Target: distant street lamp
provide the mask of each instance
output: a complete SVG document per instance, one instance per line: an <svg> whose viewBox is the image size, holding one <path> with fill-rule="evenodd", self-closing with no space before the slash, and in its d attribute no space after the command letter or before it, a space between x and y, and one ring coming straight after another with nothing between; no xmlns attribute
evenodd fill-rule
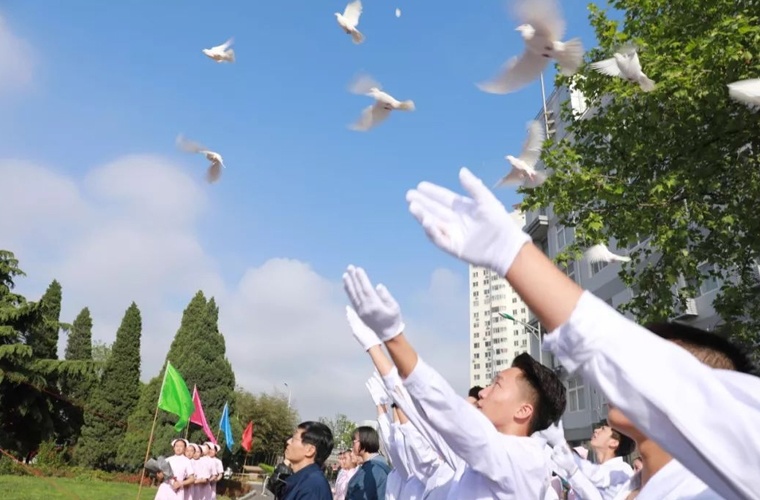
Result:
<svg viewBox="0 0 760 500"><path fill-rule="evenodd" d="M541 334L539 329L523 321L516 318L509 314L501 312L496 313L504 318L520 324L528 330L537 337L538 341L539 349L539 362L543 365L543 354L542 339Z"/></svg>

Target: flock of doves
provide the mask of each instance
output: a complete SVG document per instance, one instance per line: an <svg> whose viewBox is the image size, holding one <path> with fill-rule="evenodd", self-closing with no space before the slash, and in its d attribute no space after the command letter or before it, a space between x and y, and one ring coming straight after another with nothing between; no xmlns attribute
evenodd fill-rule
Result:
<svg viewBox="0 0 760 500"><path fill-rule="evenodd" d="M565 24L557 0L516 0L513 13L522 23L516 28L525 43L525 51L506 62L499 73L491 80L477 85L480 90L494 94L505 94L514 92L538 78L551 59L556 60L562 75L573 76L583 63L584 50L579 37L563 42ZM511 171L498 182L495 187L510 184L536 188L546 180L546 174L536 170L546 136L544 127L536 120L528 122L528 134L518 158L509 154L505 157L511 166ZM372 97L375 102L363 110L361 117L348 128L358 131L367 131L387 119L392 111L415 111L413 100L400 101L382 90L382 86L369 75L359 75L349 87L351 93ZM643 92L652 92L657 84L643 72L635 44L626 44L616 49L611 58L591 63L590 67L602 74L623 79L639 86ZM334 13L338 24L356 45L363 43L366 37L358 28L363 9L361 0L356 0L347 4L343 12ZM183 151L203 154L211 163L207 172L207 181L212 183L218 180L224 167L222 155L179 135L176 142ZM753 108L760 108L760 78L738 81L727 85L730 97ZM203 50L204 54L219 63L234 63L235 57L231 39L223 44ZM604 245L595 245L585 253L590 261L629 261L629 258L612 254ZM401 9L396 9L396 17L400 17Z"/></svg>

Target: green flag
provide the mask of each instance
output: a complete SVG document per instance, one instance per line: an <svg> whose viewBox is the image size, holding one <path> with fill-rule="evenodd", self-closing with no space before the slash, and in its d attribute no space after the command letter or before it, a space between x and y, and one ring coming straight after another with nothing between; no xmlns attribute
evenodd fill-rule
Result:
<svg viewBox="0 0 760 500"><path fill-rule="evenodd" d="M189 391L185 382L179 372L167 360L167 366L165 372L159 397L158 406L161 409L180 417L174 427L179 432L188 424L190 416L193 414L195 408Z"/></svg>

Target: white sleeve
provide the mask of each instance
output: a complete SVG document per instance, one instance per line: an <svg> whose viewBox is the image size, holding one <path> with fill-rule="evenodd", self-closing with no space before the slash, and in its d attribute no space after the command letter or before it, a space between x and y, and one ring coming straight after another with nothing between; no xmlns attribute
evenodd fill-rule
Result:
<svg viewBox="0 0 760 500"><path fill-rule="evenodd" d="M573 475L566 478L567 481L570 485L577 496L584 500L602 500L602 496L599 490L583 472L579 467Z"/></svg>
<svg viewBox="0 0 760 500"><path fill-rule="evenodd" d="M416 366L404 383L423 416L443 438L453 451L474 470L495 483L512 486L515 471L522 471L534 456L545 467L544 451L535 445L535 438L506 435L498 432L492 423L479 411L462 397L456 393L441 375L419 358ZM536 450L540 450L540 458L536 454Z"/></svg>
<svg viewBox="0 0 760 500"><path fill-rule="evenodd" d="M382 378L388 392L394 401L407 417L407 418L423 436L434 450L447 464L452 470L456 470L461 463L461 458L456 455L438 432L421 416L417 407L405 387L395 367L390 373Z"/></svg>
<svg viewBox="0 0 760 500"><path fill-rule="evenodd" d="M567 323L545 337L546 345L570 372L579 371L586 380L598 386L612 404L621 410L641 432L647 435L717 493L728 499L754 498L760 490L760 474L749 474L745 471L760 470L760 378L740 373L713 369L705 365L684 349L657 336L626 318L589 292L584 292Z"/></svg>
<svg viewBox="0 0 760 500"><path fill-rule="evenodd" d="M407 481L411 474L406 448L406 444L402 433L399 428L399 424L395 422L391 424L391 447L389 452L394 463L394 467L399 473L403 480Z"/></svg>
<svg viewBox="0 0 760 500"><path fill-rule="evenodd" d="M406 447L408 452L410 472L416 476L420 481L424 482L433 475L442 462L438 456L421 434L409 421L399 427L404 436Z"/></svg>
<svg viewBox="0 0 760 500"><path fill-rule="evenodd" d="M377 419L378 425L378 432L382 447L386 450L387 453L391 454L391 448L392 444L391 437L392 436L391 425L390 419L386 412L382 414L379 414ZM393 463L393 457L391 456L391 460Z"/></svg>

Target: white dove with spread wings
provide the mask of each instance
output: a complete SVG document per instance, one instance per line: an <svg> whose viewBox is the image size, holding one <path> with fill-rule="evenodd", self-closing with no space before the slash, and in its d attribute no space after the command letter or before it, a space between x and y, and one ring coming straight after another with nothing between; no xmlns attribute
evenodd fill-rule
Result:
<svg viewBox="0 0 760 500"><path fill-rule="evenodd" d="M365 108L359 120L349 127L353 130L360 131L367 131L387 119L392 110L411 111L415 111L415 105L412 100L400 101L389 94L381 90L382 86L368 75L362 75L356 79L349 89L352 93L369 96L375 99L375 103Z"/></svg>
<svg viewBox="0 0 760 500"><path fill-rule="evenodd" d="M505 157L512 167L511 171L497 183L494 187L498 187L509 184L520 184L526 187L536 187L543 183L546 179L546 173L536 171L535 167L540 157L545 137L544 126L538 121L535 120L528 123L528 135L524 143L519 157L515 157L509 154Z"/></svg>
<svg viewBox="0 0 760 500"><path fill-rule="evenodd" d="M597 244L587 249L584 254L585 259L590 263L607 262L605 263L616 262L630 262L631 258L630 257L618 255L610 251L606 245L602 244Z"/></svg>
<svg viewBox="0 0 760 500"><path fill-rule="evenodd" d="M357 28L363 9L361 0L356 0L348 4L347 4L342 14L338 12L335 13L336 18L339 25L345 32L347 34L351 36L352 40L355 44L361 44L364 40L364 36Z"/></svg>
<svg viewBox="0 0 760 500"><path fill-rule="evenodd" d="M228 62L235 62L235 54L234 50L230 48L233 42L232 37L222 44L208 49L202 49L202 52L208 57L219 63Z"/></svg>
<svg viewBox="0 0 760 500"><path fill-rule="evenodd" d="M641 88L644 92L649 92L655 89L655 82L649 78L643 73L637 52L637 48L633 45L627 44L617 49L612 58L592 63L591 68L605 75L615 77L619 77L634 83L638 83Z"/></svg>
<svg viewBox="0 0 760 500"><path fill-rule="evenodd" d="M210 150L204 146L192 141L187 140L181 133L176 139L176 143L179 149L186 152L203 154L207 160L211 162L207 170L206 179L208 183L214 183L220 178L223 168L226 168L223 162L222 156L218 153Z"/></svg>
<svg viewBox="0 0 760 500"><path fill-rule="evenodd" d="M567 76L575 74L583 61L583 47L579 37L565 42L560 41L565 31L565 22L562 16L559 5L556 0L522 0L516 5L515 14L523 23L515 29L521 33L526 46L522 56L511 58L504 66L500 74L490 81L477 85L482 91L495 94L504 94L516 91L540 76L550 59L555 59L559 64L561 73Z"/></svg>

